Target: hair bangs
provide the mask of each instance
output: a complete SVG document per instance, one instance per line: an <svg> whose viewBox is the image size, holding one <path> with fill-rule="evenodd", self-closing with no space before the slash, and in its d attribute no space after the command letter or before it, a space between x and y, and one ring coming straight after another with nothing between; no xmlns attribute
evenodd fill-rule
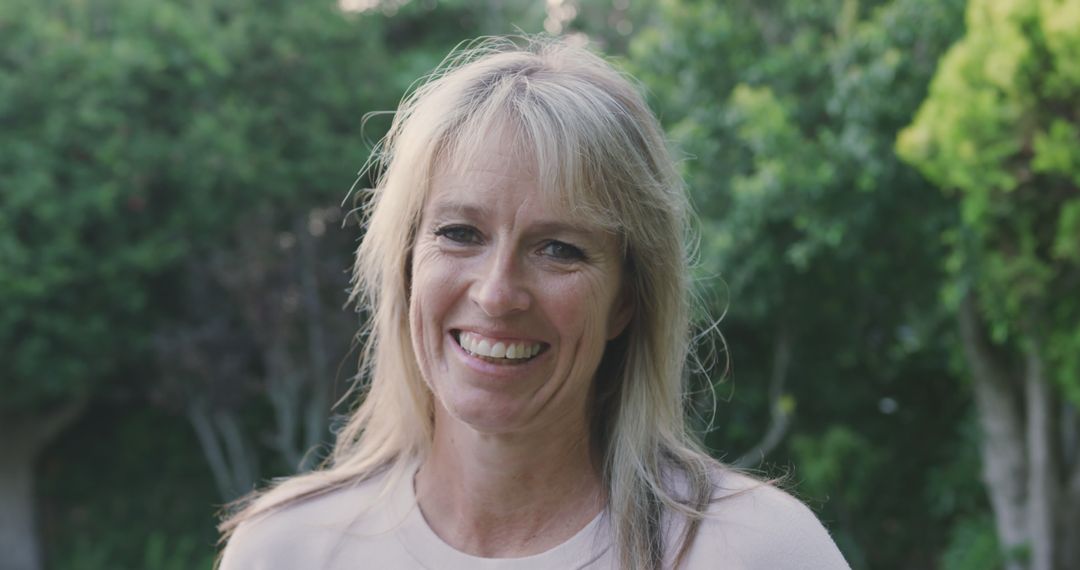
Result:
<svg viewBox="0 0 1080 570"><path fill-rule="evenodd" d="M504 141L510 158L519 162L535 174L540 193L563 208L571 222L597 227L613 233L622 233L619 210L610 196L618 194L608 187L610 181L625 177L617 172L604 172L610 163L603 158L604 137L594 136L597 132L612 129L599 109L583 113L578 94L572 90L552 89L545 80L545 71L523 65L521 72L479 81L483 89L475 87L462 95L472 100L458 108L467 108L444 132L432 157L432 173L444 169L464 169L477 162L485 146L481 143L494 137Z"/></svg>
<svg viewBox="0 0 1080 570"><path fill-rule="evenodd" d="M593 125L583 123L591 118L575 113L575 102L553 100L534 93L519 100L518 110L524 137L535 158L540 191L564 208L572 222L597 227L612 233L621 234L620 217L605 197L604 176L597 176L595 156L602 142L587 136Z"/></svg>

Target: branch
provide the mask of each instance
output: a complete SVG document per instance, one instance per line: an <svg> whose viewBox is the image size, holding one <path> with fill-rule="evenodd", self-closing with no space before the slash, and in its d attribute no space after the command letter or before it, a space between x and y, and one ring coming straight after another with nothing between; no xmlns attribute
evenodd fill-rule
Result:
<svg viewBox="0 0 1080 570"><path fill-rule="evenodd" d="M1080 493L1080 410L1066 398L1062 398L1061 410L1058 410L1058 424L1061 429L1061 447L1062 471L1065 475L1065 486L1075 486Z"/></svg>
<svg viewBox="0 0 1080 570"><path fill-rule="evenodd" d="M187 416L195 431L205 458L211 469L219 495L223 501L229 501L236 496L231 483L232 478L229 474L229 467L223 450L218 440L208 412L204 403L199 398L189 403L187 407Z"/></svg>
<svg viewBox="0 0 1080 570"><path fill-rule="evenodd" d="M739 468L748 468L756 466L782 441L790 425L792 409L784 394L784 389L789 373L792 350L789 329L784 325L780 329L774 345L773 366L770 379L769 392L771 422L760 442L736 460L732 466Z"/></svg>
<svg viewBox="0 0 1080 570"><path fill-rule="evenodd" d="M1062 402L1061 420L1062 432L1063 463L1070 492L1080 498L1080 415L1075 405L1066 400Z"/></svg>
<svg viewBox="0 0 1080 570"><path fill-rule="evenodd" d="M274 430L270 443L291 469L296 469L302 458L302 450L298 449L296 438L299 423L297 409L301 405L302 393L302 382L299 375L292 363L287 344L283 339L279 338L263 350L263 359L266 366L267 384L267 394L274 412L275 423Z"/></svg>
<svg viewBox="0 0 1080 570"><path fill-rule="evenodd" d="M220 431L231 467L232 487L237 496L250 490L254 485L258 476L257 457L244 435L233 413L219 410L214 416L215 423Z"/></svg>
<svg viewBox="0 0 1080 570"><path fill-rule="evenodd" d="M303 459L298 467L300 471L306 471L312 468L317 457L313 451L323 440L326 434L329 412L330 384L325 324L319 292L317 257L313 236L306 228L300 227L296 233L299 237L301 262L300 281L302 302L304 307L310 365L309 386L311 392L304 410Z"/></svg>
<svg viewBox="0 0 1080 570"><path fill-rule="evenodd" d="M44 412L25 412L17 411L8 415L0 415L0 440L5 454L23 456L32 459L60 433L80 416L89 401L89 396L81 395L67 401L58 408Z"/></svg>
<svg viewBox="0 0 1080 570"><path fill-rule="evenodd" d="M81 415L89 401L89 396L81 395L67 402L58 409L47 415L40 423L35 435L35 443L38 449L42 448L47 444Z"/></svg>

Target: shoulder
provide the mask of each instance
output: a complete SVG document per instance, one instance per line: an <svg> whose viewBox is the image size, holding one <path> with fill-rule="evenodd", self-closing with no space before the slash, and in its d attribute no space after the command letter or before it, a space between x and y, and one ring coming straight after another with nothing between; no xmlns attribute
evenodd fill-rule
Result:
<svg viewBox="0 0 1080 570"><path fill-rule="evenodd" d="M301 499L242 522L235 530L222 553L219 570L269 570L281 568L322 567L323 562L337 550L345 538L355 533L376 534L388 530L387 514L378 506L384 502L379 500L385 489L383 477L371 479L322 493L316 496Z"/></svg>
<svg viewBox="0 0 1080 570"><path fill-rule="evenodd" d="M742 570L766 569L773 570L797 569L846 570L849 566L825 528L811 510L800 501L777 487L729 469L716 472L714 499L701 523L696 537L687 555L685 568L692 570L703 568L736 568Z"/></svg>

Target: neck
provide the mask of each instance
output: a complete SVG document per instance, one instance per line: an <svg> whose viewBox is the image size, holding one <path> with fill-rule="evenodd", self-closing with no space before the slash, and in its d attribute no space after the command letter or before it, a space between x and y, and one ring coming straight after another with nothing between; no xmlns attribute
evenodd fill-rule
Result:
<svg viewBox="0 0 1080 570"><path fill-rule="evenodd" d="M584 423L557 436L548 431L534 436L479 433L453 419L441 409L436 411L435 432L431 451L417 473L415 483L418 501L422 512L432 530L446 542L460 551L481 557L508 558L537 554L560 544L575 535L597 515L603 506L602 483L591 458L588 434Z"/></svg>

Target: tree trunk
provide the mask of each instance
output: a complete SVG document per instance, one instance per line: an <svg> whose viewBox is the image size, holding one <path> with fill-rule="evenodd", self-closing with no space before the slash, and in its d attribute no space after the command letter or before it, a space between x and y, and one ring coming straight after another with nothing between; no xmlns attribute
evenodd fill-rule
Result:
<svg viewBox="0 0 1080 570"><path fill-rule="evenodd" d="M1061 547L1060 566L1063 570L1080 570L1080 541L1077 537L1080 532L1080 467L1074 466L1066 495L1061 507L1058 531L1059 543Z"/></svg>
<svg viewBox="0 0 1080 570"><path fill-rule="evenodd" d="M1065 570L1080 570L1080 414L1075 404L1067 399L1059 397L1060 402L1051 402L1058 407L1058 443L1057 470L1060 474L1056 507L1056 549L1055 558L1058 568Z"/></svg>
<svg viewBox="0 0 1080 570"><path fill-rule="evenodd" d="M1080 570L1080 541L1077 537L1080 532L1080 417L1076 405L1069 401L1062 401L1061 406L1060 421L1061 425L1063 488L1062 506L1059 510L1058 531L1057 537L1060 548L1060 567L1066 570Z"/></svg>
<svg viewBox="0 0 1080 570"><path fill-rule="evenodd" d="M1080 454L1076 448L1080 433L1080 420L1072 403L1062 402L1048 370L1037 331L1028 331L1023 343L1023 370L1014 375L987 340L974 298L969 294L962 302L959 313L961 335L966 357L971 369L976 405L983 436L982 447L983 474L994 512L999 540L1006 555L1006 569L1011 570L1080 570ZM1029 556L1018 556L1026 550Z"/></svg>
<svg viewBox="0 0 1080 570"><path fill-rule="evenodd" d="M36 461L42 449L78 417L86 403L86 399L78 399L57 410L41 415L0 416L0 560L3 570L39 570L42 566L41 552L37 530L34 488L34 473Z"/></svg>
<svg viewBox="0 0 1080 570"><path fill-rule="evenodd" d="M196 434L205 458L211 469L219 495L223 501L229 502L250 491L257 482L258 467L255 453L241 431L234 417L226 411L212 411L202 399L194 398L187 406L187 416Z"/></svg>
<svg viewBox="0 0 1080 570"><path fill-rule="evenodd" d="M1030 538L1027 509L1028 473L1025 433L1021 412L1015 404L1019 396L1006 366L996 354L984 336L984 328L973 297L970 292L962 301L958 313L959 325L965 356L971 370L976 408L982 433L981 450L983 477L994 513L997 534L1007 560L1005 570L1024 570L1024 563L1016 558L1016 553L1028 545Z"/></svg>
<svg viewBox="0 0 1080 570"><path fill-rule="evenodd" d="M1031 539L1031 570L1056 570L1055 555L1057 548L1055 538L1059 506L1058 475L1052 390L1045 375L1044 363L1039 353L1040 345L1033 343L1025 356L1025 398L1027 406L1027 444L1029 459L1028 498L1029 531Z"/></svg>
<svg viewBox="0 0 1080 570"><path fill-rule="evenodd" d="M35 517L33 474L36 452L24 449L14 450L5 442L3 453L0 453L0 550L3 554L1 567L7 570L38 570L41 566L40 554Z"/></svg>

